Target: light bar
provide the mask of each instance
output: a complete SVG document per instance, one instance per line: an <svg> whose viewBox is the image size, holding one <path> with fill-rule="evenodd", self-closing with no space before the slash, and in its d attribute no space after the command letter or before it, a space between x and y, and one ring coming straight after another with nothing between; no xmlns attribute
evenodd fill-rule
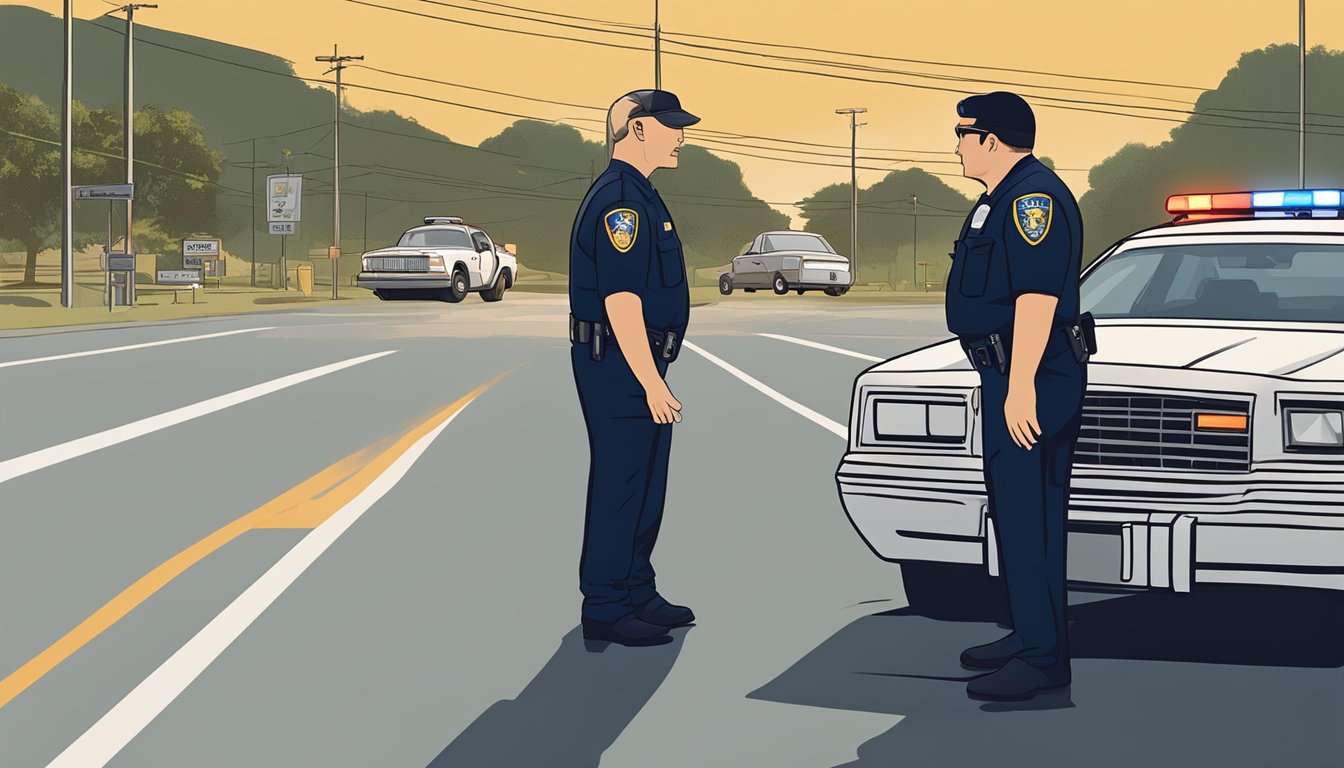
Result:
<svg viewBox="0 0 1344 768"><path fill-rule="evenodd" d="M1312 190L1259 191L1249 192L1184 194L1168 196L1166 210L1173 214L1204 213L1232 213L1268 210L1318 210L1322 209L1339 210L1344 207L1344 192L1338 189L1317 189Z"/></svg>

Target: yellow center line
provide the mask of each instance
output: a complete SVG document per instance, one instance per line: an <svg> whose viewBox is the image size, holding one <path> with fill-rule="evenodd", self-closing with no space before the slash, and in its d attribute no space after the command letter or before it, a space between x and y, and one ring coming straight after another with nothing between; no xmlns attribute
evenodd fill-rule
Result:
<svg viewBox="0 0 1344 768"><path fill-rule="evenodd" d="M310 529L317 526L365 490L413 445L513 371L509 371L482 385L411 429L386 448L388 440L381 440L338 461L258 508L234 520L183 550L139 579L50 646L0 681L0 709L5 706L61 663L119 621L174 579L199 562L246 532L265 529Z"/></svg>

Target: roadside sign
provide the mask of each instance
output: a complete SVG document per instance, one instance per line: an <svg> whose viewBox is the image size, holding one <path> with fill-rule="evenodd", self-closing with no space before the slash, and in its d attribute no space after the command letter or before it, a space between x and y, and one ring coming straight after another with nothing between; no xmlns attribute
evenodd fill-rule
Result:
<svg viewBox="0 0 1344 768"><path fill-rule="evenodd" d="M156 283L160 284L175 285L189 285L201 283L201 272L198 270L161 270L156 272Z"/></svg>
<svg viewBox="0 0 1344 768"><path fill-rule="evenodd" d="M268 209L267 218L268 222L298 222L301 218L302 176L285 174L267 176L268 200ZM272 234L293 234L278 232L272 229Z"/></svg>
<svg viewBox="0 0 1344 768"><path fill-rule="evenodd" d="M184 257L191 256L206 256L219 257L221 250L221 241L217 239L183 239L182 244Z"/></svg>
<svg viewBox="0 0 1344 768"><path fill-rule="evenodd" d="M136 254L132 253L116 253L108 254L105 252L100 255L101 266L106 271L135 271L136 267Z"/></svg>
<svg viewBox="0 0 1344 768"><path fill-rule="evenodd" d="M204 262L205 276L210 277L222 277L226 276L226 270L225 266L226 262L222 259L209 259Z"/></svg>
<svg viewBox="0 0 1344 768"><path fill-rule="evenodd" d="M134 184L110 184L108 185L90 185L73 187L75 200L134 200Z"/></svg>
<svg viewBox="0 0 1344 768"><path fill-rule="evenodd" d="M338 260L341 256L341 249L337 246L329 246L328 249L328 258L334 260Z"/></svg>
<svg viewBox="0 0 1344 768"><path fill-rule="evenodd" d="M273 221L269 223L269 232L273 235L294 235L296 232L296 224L292 221L281 221L279 222Z"/></svg>
<svg viewBox="0 0 1344 768"><path fill-rule="evenodd" d="M202 256L184 256L183 261L183 269L196 270L204 269L205 258Z"/></svg>

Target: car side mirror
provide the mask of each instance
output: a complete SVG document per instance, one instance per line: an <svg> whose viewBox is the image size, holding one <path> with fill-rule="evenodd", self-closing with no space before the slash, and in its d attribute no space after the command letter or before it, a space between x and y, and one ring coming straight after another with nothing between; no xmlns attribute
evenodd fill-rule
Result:
<svg viewBox="0 0 1344 768"><path fill-rule="evenodd" d="M490 245L485 243L481 243L477 245L476 249L478 253L483 253L491 251Z"/></svg>

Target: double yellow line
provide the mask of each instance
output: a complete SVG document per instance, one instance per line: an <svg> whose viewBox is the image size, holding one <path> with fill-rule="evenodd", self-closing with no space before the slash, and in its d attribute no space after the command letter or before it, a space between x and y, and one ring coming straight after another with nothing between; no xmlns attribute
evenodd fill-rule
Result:
<svg viewBox="0 0 1344 768"><path fill-rule="evenodd" d="M119 621L174 579L199 562L246 532L267 529L312 529L319 525L365 490L417 442L459 412L475 399L508 375L510 371L480 386L393 441L382 440L345 457L262 506L236 519L183 550L136 581L53 644L0 681L0 709L61 663Z"/></svg>

